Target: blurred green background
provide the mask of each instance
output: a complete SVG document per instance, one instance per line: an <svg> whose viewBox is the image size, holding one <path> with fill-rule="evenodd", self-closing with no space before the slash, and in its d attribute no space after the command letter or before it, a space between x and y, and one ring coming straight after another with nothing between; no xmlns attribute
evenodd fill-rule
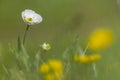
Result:
<svg viewBox="0 0 120 80"><path fill-rule="evenodd" d="M80 45L84 48L86 45L88 39L89 33L93 30L98 27L106 27L111 29L114 33L114 43L110 47L103 51L100 51L103 57L97 66L99 75L97 80L111 80L115 79L118 80L120 79L119 74L120 76L120 68L119 70L120 65L119 61L120 61L120 52L119 48L120 42L119 43L120 35L119 36L120 28L120 1L118 0L9 0L0 0L0 42L1 46L5 47L8 46L8 43L15 44L17 43L17 39L18 35L22 38L26 25L23 21L21 17L21 12L26 9L31 9L35 11L40 14L43 18L43 22L39 24L31 26L30 31L29 29L28 35L26 41L26 45L28 45L32 54L33 50L37 48L41 44L44 42L48 42L52 45L52 49L51 53L49 55L53 56L57 54L59 58L59 56L71 43L74 39L77 33L81 34L80 35ZM9 56L5 55L3 61L4 59L6 63L8 61L9 65L13 63L9 61ZM109 71L108 68L112 65L118 65L116 66L112 66L112 67ZM82 78L82 80L93 80L91 79L86 79ZM78 79L77 79L78 73L75 80L80 80ZM1 51L0 55L4 55ZM82 70L78 67L80 69L77 69L81 71ZM53 52L55 54L51 55ZM2 59L4 57L1 57L1 61Z"/></svg>
<svg viewBox="0 0 120 80"><path fill-rule="evenodd" d="M38 41L42 39L46 39L46 40L50 39L50 40L54 38L59 35L59 37L61 37L65 35L65 34L69 32L72 33L76 33L77 31L85 34L81 34L84 35L94 28L95 27L109 27L115 29L119 27L119 6L116 0L97 0L99 1L93 0L53 0L49 1L45 0L33 0L35 1L29 0L10 0L12 1L4 0L0 0L0 28L1 26L0 33L0 41L3 42L9 42L15 40L18 35L22 35L26 26L21 17L21 12L26 9L31 9L35 11L40 14L43 18L43 22L40 24L33 26L31 26L31 30L29 32L28 36L35 36L30 40L35 39L39 40Z"/></svg>

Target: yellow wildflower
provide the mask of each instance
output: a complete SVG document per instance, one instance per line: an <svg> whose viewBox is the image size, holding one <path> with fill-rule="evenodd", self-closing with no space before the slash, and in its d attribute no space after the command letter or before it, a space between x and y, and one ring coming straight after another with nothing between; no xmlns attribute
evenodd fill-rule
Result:
<svg viewBox="0 0 120 80"><path fill-rule="evenodd" d="M55 80L55 78L56 78L54 74L48 74L46 75L45 76L45 80Z"/></svg>
<svg viewBox="0 0 120 80"><path fill-rule="evenodd" d="M45 73L47 74L44 74L45 78L45 80L62 80L63 78L63 65L61 61L59 60L48 60L48 62L41 65L40 68L40 72Z"/></svg>
<svg viewBox="0 0 120 80"><path fill-rule="evenodd" d="M83 63L90 63L90 57L86 55L83 55L79 57L79 61Z"/></svg>
<svg viewBox="0 0 120 80"><path fill-rule="evenodd" d="M61 80L63 77L63 63L59 60L49 60L48 63L53 71L53 72L57 79Z"/></svg>
<svg viewBox="0 0 120 80"><path fill-rule="evenodd" d="M84 63L88 63L95 62L101 59L101 55L99 54L93 54L91 55L76 55L74 56L74 60L77 61Z"/></svg>
<svg viewBox="0 0 120 80"><path fill-rule="evenodd" d="M93 50L98 50L102 48L107 47L112 41L113 37L111 31L104 29L96 29L98 30L94 31L90 37L89 42L89 48Z"/></svg>
<svg viewBox="0 0 120 80"><path fill-rule="evenodd" d="M101 56L100 54L94 54L90 55L90 58L92 62L94 62L100 60Z"/></svg>
<svg viewBox="0 0 120 80"><path fill-rule="evenodd" d="M81 55L77 56L77 55L73 58L77 61L79 61L83 63L90 63L90 61L91 61L89 56L85 55Z"/></svg>
<svg viewBox="0 0 120 80"><path fill-rule="evenodd" d="M55 71L54 74L57 79L62 80L63 78L63 72L61 71L59 72Z"/></svg>
<svg viewBox="0 0 120 80"><path fill-rule="evenodd" d="M41 65L39 69L40 71L40 72L44 73L48 73L50 69L49 65L45 63Z"/></svg>
<svg viewBox="0 0 120 80"><path fill-rule="evenodd" d="M61 73L63 69L63 65L61 61L57 60L49 60L48 63L50 65L51 69L52 69L56 72L60 72Z"/></svg>
<svg viewBox="0 0 120 80"><path fill-rule="evenodd" d="M81 56L75 55L74 54L74 59L75 61L79 61L79 57Z"/></svg>

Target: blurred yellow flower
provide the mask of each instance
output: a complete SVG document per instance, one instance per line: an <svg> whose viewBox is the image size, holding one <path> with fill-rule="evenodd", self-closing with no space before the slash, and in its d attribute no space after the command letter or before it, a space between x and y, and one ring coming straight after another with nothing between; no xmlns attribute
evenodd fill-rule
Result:
<svg viewBox="0 0 120 80"><path fill-rule="evenodd" d="M62 72L63 68L63 65L61 61L59 60L49 60L48 63L51 68L52 69L56 72Z"/></svg>
<svg viewBox="0 0 120 80"><path fill-rule="evenodd" d="M49 60L48 62L55 75L57 79L62 80L63 76L63 63L59 60Z"/></svg>
<svg viewBox="0 0 120 80"><path fill-rule="evenodd" d="M106 29L98 29L92 33L90 37L89 41L88 45L89 43L88 48L89 48L93 50L97 50L107 47L112 41L113 37L112 32Z"/></svg>
<svg viewBox="0 0 120 80"><path fill-rule="evenodd" d="M63 63L59 60L50 60L52 59L48 60L49 61L41 65L39 70L41 71L39 72L46 73L45 75L44 73L45 80L62 80L63 78Z"/></svg>
<svg viewBox="0 0 120 80"><path fill-rule="evenodd" d="M48 43L43 43L42 48L47 51L51 49L51 45Z"/></svg>
<svg viewBox="0 0 120 80"><path fill-rule="evenodd" d="M83 63L90 63L91 61L89 56L87 55L75 55L74 58L75 61L79 61Z"/></svg>
<svg viewBox="0 0 120 80"><path fill-rule="evenodd" d="M94 54L90 55L91 62L93 62L97 61L101 59L101 55L99 54Z"/></svg>
<svg viewBox="0 0 120 80"><path fill-rule="evenodd" d="M62 80L63 78L63 72L62 71L60 72L54 72L55 77L59 80Z"/></svg>
<svg viewBox="0 0 120 80"><path fill-rule="evenodd" d="M75 61L79 61L79 59L80 55L74 55L74 59Z"/></svg>
<svg viewBox="0 0 120 80"><path fill-rule="evenodd" d="M50 70L50 68L48 64L45 63L41 65L39 69L40 72L44 73L48 73Z"/></svg>
<svg viewBox="0 0 120 80"><path fill-rule="evenodd" d="M101 55L99 54L93 54L91 55L74 55L74 60L77 61L81 62L82 63L88 63L95 62L101 59Z"/></svg>
<svg viewBox="0 0 120 80"><path fill-rule="evenodd" d="M48 74L46 75L45 76L45 80L57 80L54 78L56 78L54 74Z"/></svg>

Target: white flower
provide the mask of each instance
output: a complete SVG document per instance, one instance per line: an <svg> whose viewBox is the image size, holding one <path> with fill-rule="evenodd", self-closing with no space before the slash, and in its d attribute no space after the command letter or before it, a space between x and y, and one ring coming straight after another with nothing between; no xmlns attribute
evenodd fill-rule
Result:
<svg viewBox="0 0 120 80"><path fill-rule="evenodd" d="M29 25L32 25L37 24L41 22L42 22L42 17L38 14L32 10L28 9L27 9L23 11L22 12L22 18L25 23Z"/></svg>
<svg viewBox="0 0 120 80"><path fill-rule="evenodd" d="M43 43L42 46L43 49L48 51L49 50L51 49L51 45L48 43Z"/></svg>

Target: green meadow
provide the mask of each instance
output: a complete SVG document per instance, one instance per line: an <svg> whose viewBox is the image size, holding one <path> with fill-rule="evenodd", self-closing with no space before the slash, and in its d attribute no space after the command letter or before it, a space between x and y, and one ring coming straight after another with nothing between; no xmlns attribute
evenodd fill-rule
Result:
<svg viewBox="0 0 120 80"><path fill-rule="evenodd" d="M12 1L4 0L0 0L0 80L115 80L113 79L120 80L120 68L119 70L120 64L120 36L119 31L120 33L120 0L10 0ZM95 50L89 49L88 43L92 32L97 29L109 29L112 33L112 41L109 44L110 39L107 36L103 37L106 33L102 35L102 39L98 36L102 34L100 33L93 42L100 43L105 41L107 42L103 44L106 46L108 41L109 46L99 50ZM25 9L30 9L42 16L43 20L39 24L31 25L30 26L26 36L25 44L23 44L23 38L26 28L26 24L23 20L21 14ZM74 58L75 55L82 55L82 54L90 56L93 54L99 54L97 58L92 59L91 61L87 58ZM43 49L42 45L46 42L50 44L50 50ZM41 68L42 64L46 64L42 69Z"/></svg>

